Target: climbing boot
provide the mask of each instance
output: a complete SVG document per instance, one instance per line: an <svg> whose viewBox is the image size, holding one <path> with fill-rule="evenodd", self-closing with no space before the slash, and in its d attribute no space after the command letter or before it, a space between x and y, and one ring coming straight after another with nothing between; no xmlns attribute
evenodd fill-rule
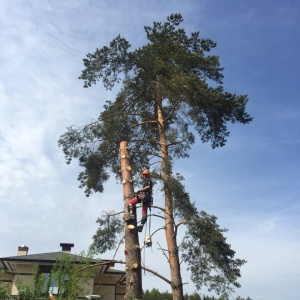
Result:
<svg viewBox="0 0 300 300"><path fill-rule="evenodd" d="M141 223L141 225L144 225L145 224L147 220L147 216L142 216Z"/></svg>
<svg viewBox="0 0 300 300"><path fill-rule="evenodd" d="M138 226L137 229L138 232L142 232L144 224L145 224L147 220L147 216L142 216L141 223L142 224Z"/></svg>

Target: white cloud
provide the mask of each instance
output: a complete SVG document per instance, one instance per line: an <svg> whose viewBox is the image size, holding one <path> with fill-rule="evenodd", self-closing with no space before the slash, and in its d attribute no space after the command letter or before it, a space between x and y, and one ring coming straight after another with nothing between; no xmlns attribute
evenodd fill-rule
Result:
<svg viewBox="0 0 300 300"><path fill-rule="evenodd" d="M75 242L75 251L86 250L96 229L95 220L102 210L115 208L122 210L122 186L116 186L114 179L107 183L105 193L86 198L82 190L78 189L77 176L80 170L75 162L68 167L65 163L62 151L57 146L57 140L68 125L82 125L97 117L105 100L112 99L117 91L107 92L100 84L88 89L82 89L83 82L77 79L83 68L82 60L86 53L101 47L119 34L126 37L135 47L145 42L144 25L151 25L154 20L163 22L168 14L181 11L188 31L199 31L219 42L216 52L226 67L226 88L250 94L249 106L255 118L253 124L246 126L230 126L231 133L227 146L221 149L211 150L209 145L195 145L189 159L176 163L176 167L186 179L184 183L198 207L218 216L220 226L229 229L228 240L237 251L237 256L249 260L242 270L242 289L236 293L256 299L296 299L299 294L298 282L299 224L299 197L298 122L297 114L298 108L294 69L297 47L290 47L288 53L273 49L271 58L266 59L265 45L269 38L266 33L276 30L278 37L270 37L272 45L279 40L285 45L294 45L296 38L292 41L278 29L281 19L277 16L287 16L287 10L293 3L285 4L285 10L275 9L283 6L278 2L272 3L272 11L277 11L276 23L272 23L269 7L260 2L256 9L251 3L236 1L216 6L208 1L199 3L174 1L109 1L25 1L11 0L1 2L0 53L0 202L1 206L0 231L0 256L14 255L19 244L28 244L31 253L58 251L60 242ZM155 241L155 249L147 249L145 262L150 268L153 261L164 263ZM147 275L144 281L146 288L161 286L158 280ZM281 56L286 55L287 63L278 65L272 58ZM287 24L291 33L298 34L291 26L300 23L295 18ZM260 33L252 26L254 22L266 26ZM183 278L185 282L189 281L189 275L184 272ZM164 266L162 272L168 277L169 270ZM156 195L156 203L162 203L160 196ZM190 283L185 289L192 292L193 288ZM233 6L235 15L229 10L228 6ZM162 284L162 291L170 288ZM285 83L283 88L277 82ZM153 269L160 268L154 264Z"/></svg>

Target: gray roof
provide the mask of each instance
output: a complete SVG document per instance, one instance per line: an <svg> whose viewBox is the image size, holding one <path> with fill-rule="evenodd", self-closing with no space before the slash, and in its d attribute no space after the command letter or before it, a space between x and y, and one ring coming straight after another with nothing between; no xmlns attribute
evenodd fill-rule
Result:
<svg viewBox="0 0 300 300"><path fill-rule="evenodd" d="M58 251L60 252L54 252L35 254L15 256L6 257L0 258L0 265L4 266L4 268L7 267L7 263L13 263L11 262L22 263L47 263L54 264L57 260L62 258L65 255L69 255L71 258L71 260L77 263L84 262L85 259L89 259L87 257L83 257L80 255L73 254L64 252L62 251ZM124 271L117 270L109 268L109 265L103 265L101 269L102 269L102 272L119 273L124 273ZM101 262L108 262L111 260L104 259L98 260L100 259L91 259L89 262L93 264ZM112 266L115 263L111 263Z"/></svg>
<svg viewBox="0 0 300 300"><path fill-rule="evenodd" d="M15 256L0 258L0 260L5 261L9 261L38 262L54 262L58 259L62 258L66 254L70 256L74 261L79 262L82 260L82 256L69 253L65 253L65 252L60 251L58 252L54 252L35 254L25 255ZM91 262L95 262L98 260L92 259ZM104 260L102 261L106 261L108 260Z"/></svg>

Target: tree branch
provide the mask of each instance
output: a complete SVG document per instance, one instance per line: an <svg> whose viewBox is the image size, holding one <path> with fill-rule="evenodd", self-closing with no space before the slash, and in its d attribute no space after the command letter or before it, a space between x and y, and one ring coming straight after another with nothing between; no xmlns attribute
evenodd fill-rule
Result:
<svg viewBox="0 0 300 300"><path fill-rule="evenodd" d="M187 222L185 221L181 221L183 222L180 222L176 224L175 225L175 231L174 234L176 238L177 236L178 228L180 225L187 224Z"/></svg>
<svg viewBox="0 0 300 300"><path fill-rule="evenodd" d="M96 263L92 265L86 266L77 270L77 273L81 272L87 269L92 268L103 265L108 265L113 263L126 264L126 262L125 261L117 260L109 260L111 261L103 262ZM152 270L144 266L141 266L142 269L151 273L160 278L166 282L171 285L171 281L166 278L158 273L158 272Z"/></svg>
<svg viewBox="0 0 300 300"><path fill-rule="evenodd" d="M172 117L173 114L177 107L183 100L178 100L173 106L171 111L168 115L164 120L164 122L168 120L168 119Z"/></svg>
<svg viewBox="0 0 300 300"><path fill-rule="evenodd" d="M169 264L169 259L165 253L165 251L161 246L158 241L157 243L159 246L161 250L166 258Z"/></svg>

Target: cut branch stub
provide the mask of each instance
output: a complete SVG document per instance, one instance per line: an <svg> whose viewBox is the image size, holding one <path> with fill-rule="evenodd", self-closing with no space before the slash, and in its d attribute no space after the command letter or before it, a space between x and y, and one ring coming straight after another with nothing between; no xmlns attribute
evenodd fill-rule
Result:
<svg viewBox="0 0 300 300"><path fill-rule="evenodd" d="M127 226L129 230L131 230L135 229L135 226L132 224L130 224Z"/></svg>
<svg viewBox="0 0 300 300"><path fill-rule="evenodd" d="M131 267L133 269L137 269L138 267L138 263L136 262L134 262Z"/></svg>

